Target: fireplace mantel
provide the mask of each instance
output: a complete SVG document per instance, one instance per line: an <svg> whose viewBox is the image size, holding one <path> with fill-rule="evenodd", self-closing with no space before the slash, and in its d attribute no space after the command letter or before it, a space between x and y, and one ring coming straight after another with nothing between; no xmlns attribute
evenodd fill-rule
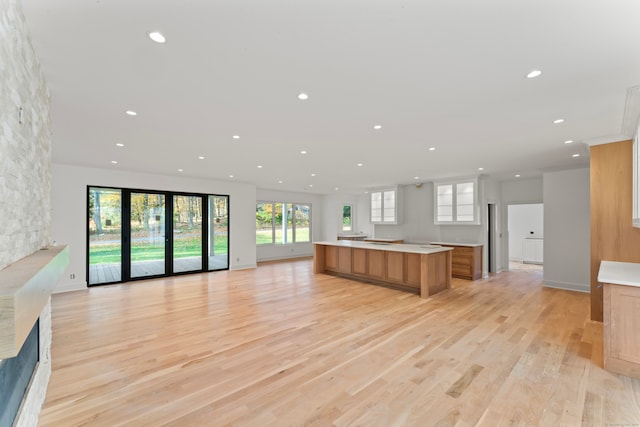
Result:
<svg viewBox="0 0 640 427"><path fill-rule="evenodd" d="M12 358L16 356L30 331L48 302L52 291L69 263L69 250L66 246L52 246L38 251L12 264L0 271L0 359Z"/></svg>

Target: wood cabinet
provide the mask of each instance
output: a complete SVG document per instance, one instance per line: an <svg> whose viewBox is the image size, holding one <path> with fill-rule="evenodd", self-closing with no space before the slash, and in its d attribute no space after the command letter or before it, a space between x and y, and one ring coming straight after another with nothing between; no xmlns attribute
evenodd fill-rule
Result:
<svg viewBox="0 0 640 427"><path fill-rule="evenodd" d="M436 243L442 246L453 247L452 259L451 264L453 278L454 277L471 280L482 279L482 252L483 246L458 245L446 243Z"/></svg>
<svg viewBox="0 0 640 427"><path fill-rule="evenodd" d="M604 290L604 368L609 371L633 377L640 378L640 336L638 332L640 328L640 287L604 283Z"/></svg>

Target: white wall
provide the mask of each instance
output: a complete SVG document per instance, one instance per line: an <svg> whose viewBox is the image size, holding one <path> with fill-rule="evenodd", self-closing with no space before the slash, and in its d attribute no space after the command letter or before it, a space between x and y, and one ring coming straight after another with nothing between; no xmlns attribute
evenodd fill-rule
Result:
<svg viewBox="0 0 640 427"><path fill-rule="evenodd" d="M419 188L414 185L400 186L401 192L401 201L402 206L400 219L402 223L395 225L379 224L373 225L373 236L377 238L394 238L403 239L408 242L413 242L426 243L440 239L440 226L434 225L433 190L434 186L432 182L425 183Z"/></svg>
<svg viewBox="0 0 640 427"><path fill-rule="evenodd" d="M256 201L263 201L293 203L311 203L311 210L312 233L311 238L312 242L306 243L299 243L284 245L260 245L256 246L256 255L257 261L261 261L290 258L312 256L313 254L313 241L317 241L322 240L323 232L323 196L315 194L308 193L277 191L273 190L256 189ZM253 229L254 247L255 245L255 218L254 216ZM255 212L255 203L254 201L253 212Z"/></svg>
<svg viewBox="0 0 640 427"><path fill-rule="evenodd" d="M543 237L543 204L520 204L518 205L508 205L508 212L509 248L509 259L513 261L523 261L523 243L525 238L530 237Z"/></svg>
<svg viewBox="0 0 640 427"><path fill-rule="evenodd" d="M124 188L192 192L210 194L224 194L230 196L230 269L252 268L256 266L255 233L255 213L256 190L253 185L231 182L207 180L175 176L148 174L106 169L91 168L54 164L52 168L52 215L51 238L60 244L65 243L70 245L70 264L56 291L86 288L86 243L87 213L86 200L87 186L110 186ZM75 279L70 279L70 274L75 274Z"/></svg>
<svg viewBox="0 0 640 427"><path fill-rule="evenodd" d="M554 172L548 172L544 174L544 225L545 229L544 252L544 274L543 282L546 286L580 291L585 292L590 292L590 173L588 168Z"/></svg>
<svg viewBox="0 0 640 427"><path fill-rule="evenodd" d="M358 195L337 193L327 195L322 198L323 226L323 232L320 240L331 241L337 239L337 235L343 233L342 228L342 206L350 204L353 208L352 214L353 224L353 233L358 233L372 236L373 230L373 226L370 224L369 213L368 195L364 194Z"/></svg>

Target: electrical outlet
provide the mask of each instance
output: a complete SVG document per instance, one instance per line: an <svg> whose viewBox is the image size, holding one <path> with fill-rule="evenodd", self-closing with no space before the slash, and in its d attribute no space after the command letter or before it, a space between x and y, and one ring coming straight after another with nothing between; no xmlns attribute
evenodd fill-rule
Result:
<svg viewBox="0 0 640 427"><path fill-rule="evenodd" d="M75 279L75 274L73 273L71 274L70 275L70 279Z"/></svg>

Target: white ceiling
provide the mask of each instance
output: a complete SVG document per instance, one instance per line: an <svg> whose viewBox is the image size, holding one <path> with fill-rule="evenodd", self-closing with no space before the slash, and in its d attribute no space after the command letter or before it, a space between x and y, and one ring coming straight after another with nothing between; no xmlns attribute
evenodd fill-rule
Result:
<svg viewBox="0 0 640 427"><path fill-rule="evenodd" d="M318 193L359 192L372 187L470 175L482 172L498 179L539 175L541 170L589 164L585 140L596 138L614 139L621 134L627 90L640 83L640 0L327 0L315 1L293 0L21 0L27 22L51 92L53 125L53 161L57 163L226 180L254 183L257 187ZM160 30L168 40L162 45L152 42L146 34ZM525 75L534 68L544 70L541 77L528 80ZM307 102L296 99L299 92L309 93ZM138 112L136 118L125 115L126 109ZM561 125L551 123L558 118L566 119Z"/></svg>

